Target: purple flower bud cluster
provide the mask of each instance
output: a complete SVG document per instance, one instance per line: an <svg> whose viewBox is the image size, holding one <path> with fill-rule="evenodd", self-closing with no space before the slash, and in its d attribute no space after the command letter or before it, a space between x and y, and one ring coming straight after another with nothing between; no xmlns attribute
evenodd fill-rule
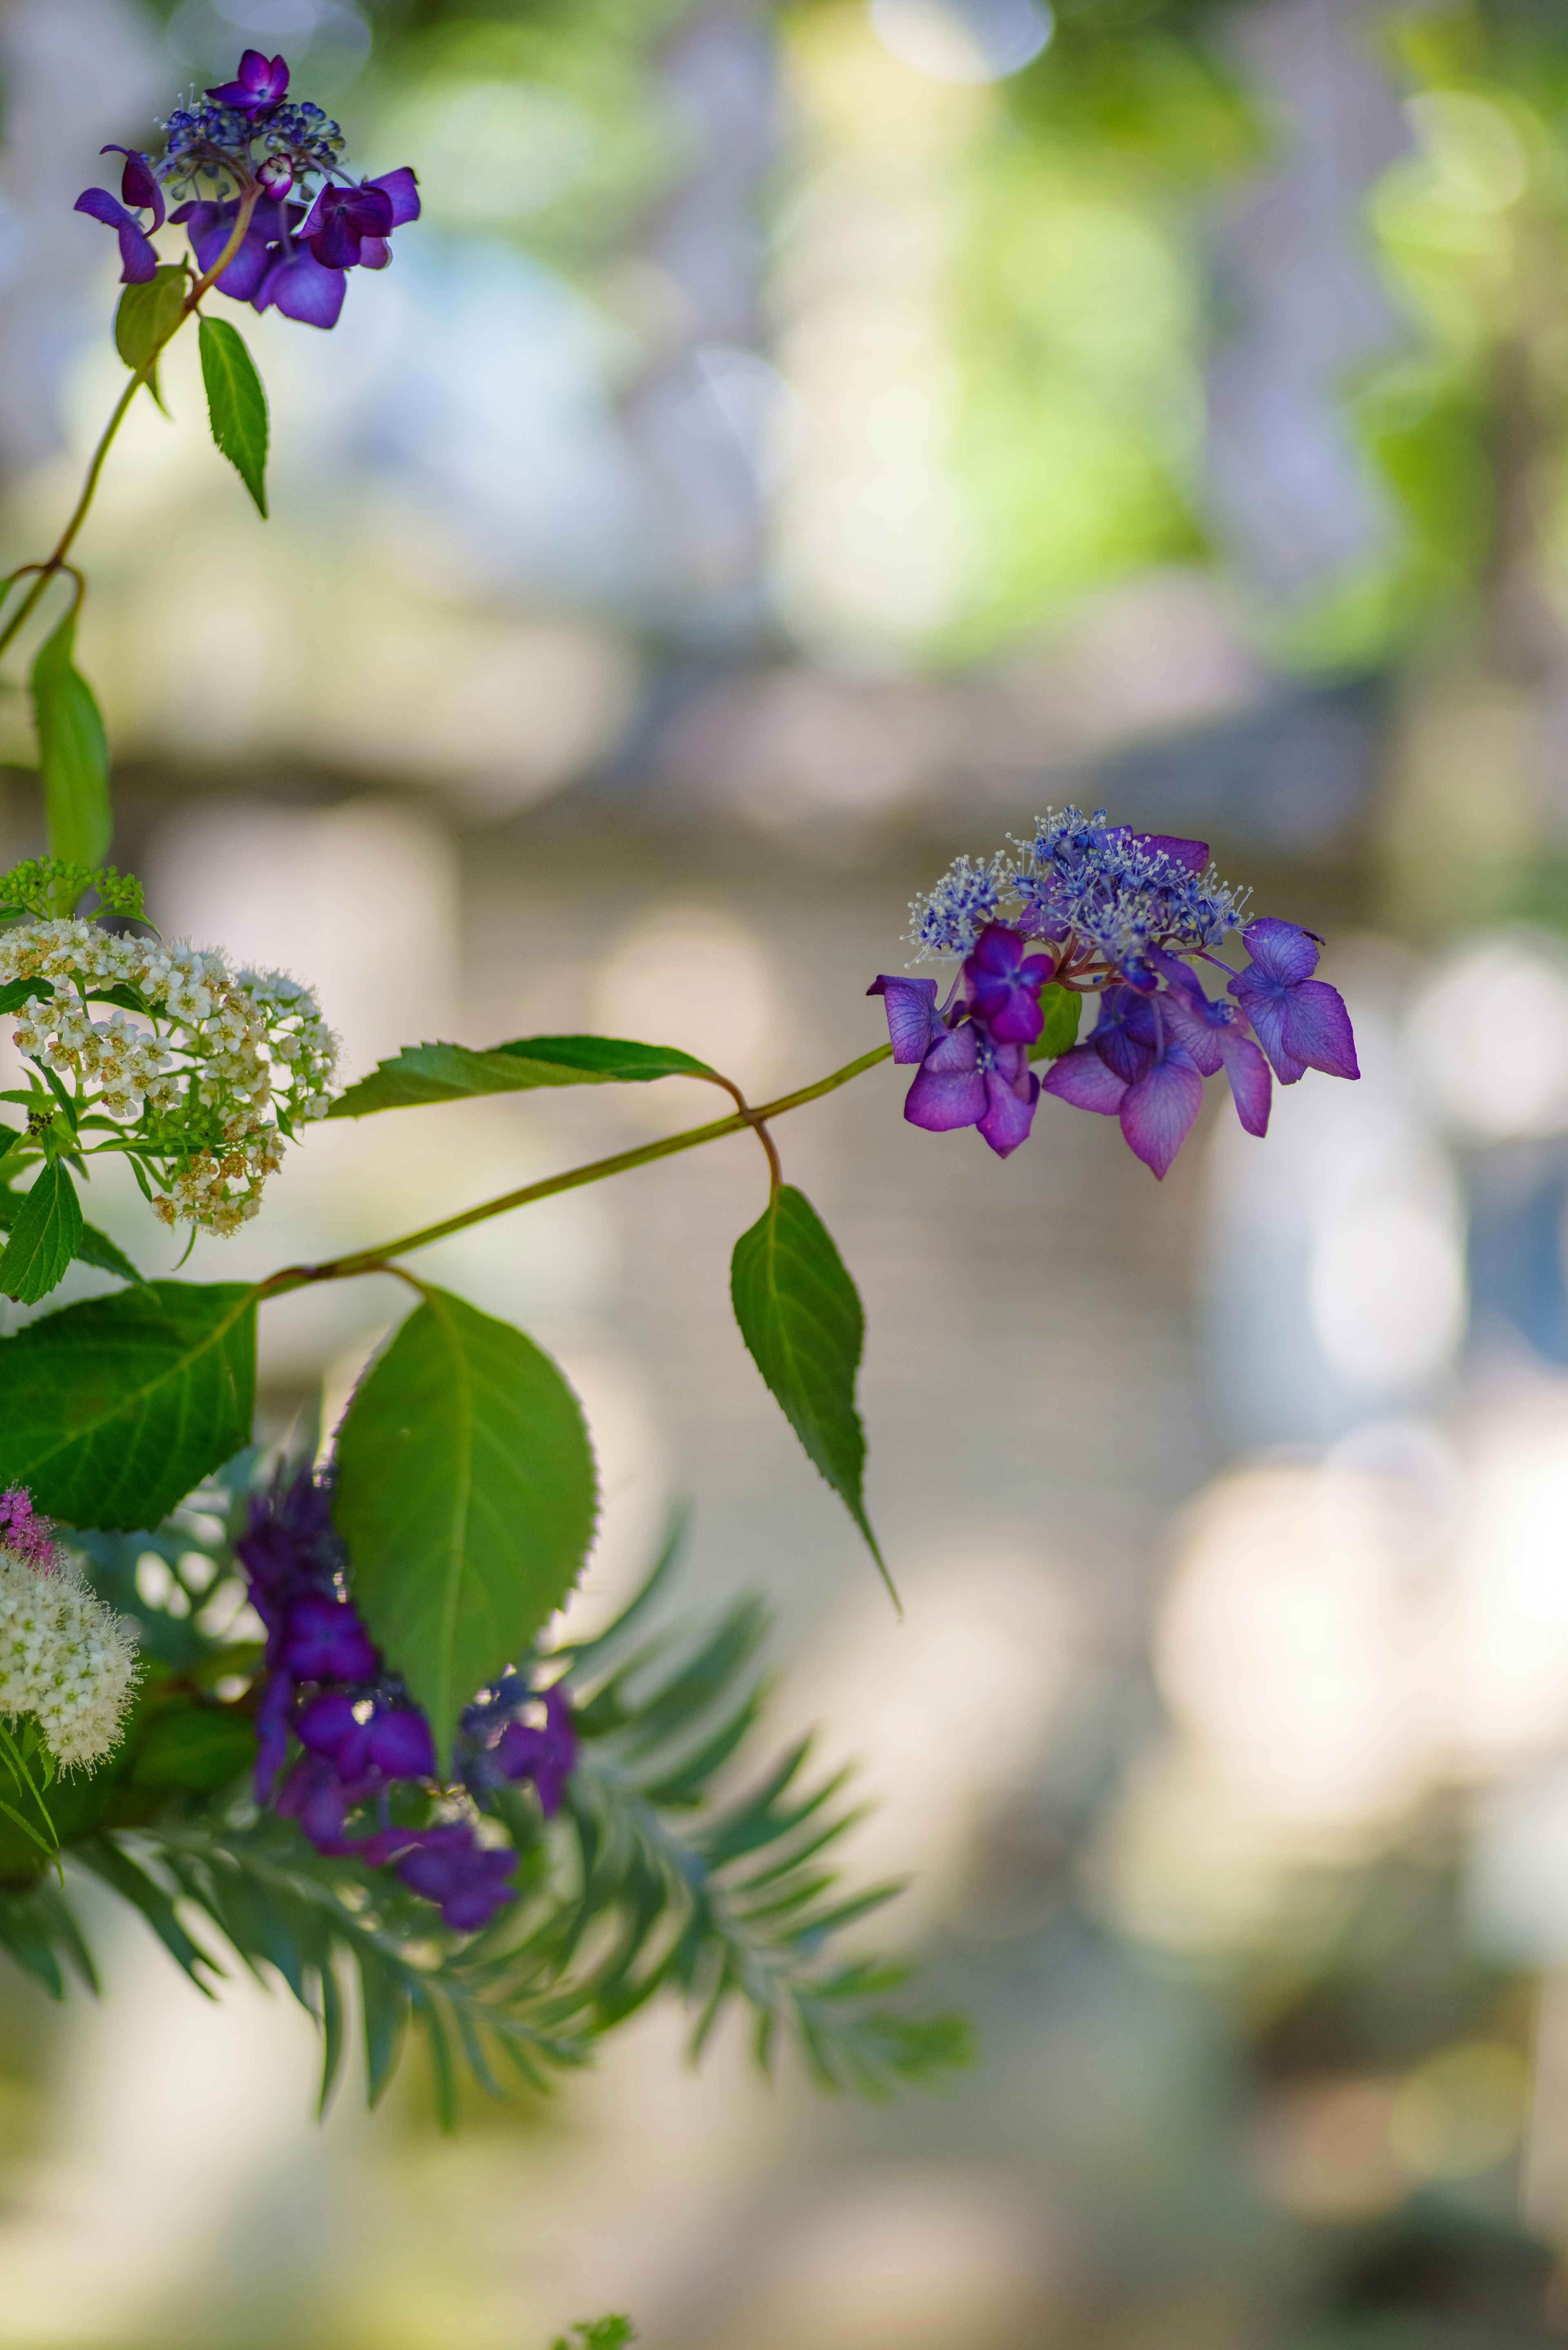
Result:
<svg viewBox="0 0 1568 2350"><path fill-rule="evenodd" d="M1310 1068L1354 1080L1359 1075L1350 1019L1336 990L1314 976L1322 942L1315 934L1277 918L1245 919L1246 898L1217 879L1205 843L1106 827L1104 815L1069 808L1042 820L1033 839L981 865L961 856L931 893L913 905L910 937L920 955L961 958L959 977L940 1007L935 980L880 975L867 992L884 996L896 1062L919 1065L904 1108L909 1122L936 1132L971 1126L1002 1157L1026 1139L1042 1091L1077 1107L1117 1117L1129 1147L1161 1179L1198 1117L1205 1078L1224 1069L1242 1127L1259 1137L1267 1131L1273 1076L1293 1085ZM1099 997L1097 1022L1087 1038L1056 1056L1042 1082L1029 1068L1031 1050L1044 1030L1041 991L1048 982ZM1251 961L1237 971L1212 951L1237 930ZM1225 974L1224 995L1210 997L1199 965Z"/></svg>
<svg viewBox="0 0 1568 2350"><path fill-rule="evenodd" d="M389 265L392 229L420 216L416 175L407 167L357 183L343 168L343 131L316 104L287 100L289 72L285 59L246 49L235 80L214 88L168 117L161 158L121 147L103 149L125 155L120 201L98 187L84 192L75 208L117 230L125 283L149 282L159 265L151 236L168 219L185 226L202 274L219 262L244 210L246 233L215 286L229 297L324 328L334 327L342 308L348 269ZM287 201L296 189L307 194L312 182L319 182L313 202ZM166 215L165 189L188 200Z"/></svg>
<svg viewBox="0 0 1568 2350"><path fill-rule="evenodd" d="M318 1852L393 1868L405 1886L437 1904L446 1925L475 1931L515 1896L507 1881L515 1858L511 1850L482 1843L471 1817L410 1825L392 1817L393 1792L427 1812L431 1796L465 1792L473 1811L504 1783L531 1780L546 1817L557 1811L576 1754L569 1698L559 1682L539 1696L526 1678L511 1669L465 1711L453 1755L456 1786L441 1792L431 1727L373 1644L348 1593L346 1556L330 1516L330 1486L308 1471L252 1503L249 1529L236 1545L252 1601L266 1629L265 1682L257 1715L256 1800L296 1820ZM350 1814L368 1814L379 1823L368 1834L350 1834ZM278 1789L292 1734L302 1751Z"/></svg>

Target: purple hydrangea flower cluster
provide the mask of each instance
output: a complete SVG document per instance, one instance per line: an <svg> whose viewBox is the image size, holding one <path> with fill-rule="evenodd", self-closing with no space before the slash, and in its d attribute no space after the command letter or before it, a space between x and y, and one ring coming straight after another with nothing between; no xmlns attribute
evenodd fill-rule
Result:
<svg viewBox="0 0 1568 2350"><path fill-rule="evenodd" d="M229 297L324 328L333 328L342 309L348 269L387 267L393 229L420 216L416 175L407 166L369 181L354 182L344 168L344 133L317 105L287 99L289 71L285 59L246 49L235 80L210 89L168 117L161 158L118 146L103 149L125 155L120 200L99 187L84 192L75 208L117 230L126 283L149 282L159 266L151 235L169 220L184 225L203 274L219 261L244 209L248 224L239 247L214 285ZM188 199L166 213L165 190ZM306 194L318 182L313 202L289 201L296 189Z"/></svg>
<svg viewBox="0 0 1568 2350"><path fill-rule="evenodd" d="M867 992L884 996L896 1062L919 1065L904 1109L910 1122L937 1132L971 1126L1002 1157L1027 1139L1042 1090L1075 1107L1117 1118L1130 1148L1161 1179L1199 1116L1205 1077L1224 1070L1243 1128L1260 1137L1267 1130L1273 1077L1293 1085L1310 1068L1354 1080L1359 1074L1350 1019L1337 991L1314 976L1322 942L1315 933L1277 918L1247 919L1246 899L1215 876L1205 843L1106 825L1105 813L1069 808L1042 819L1033 838L981 864L961 856L933 891L910 908L917 957L959 958L959 977L940 1006L935 980L881 974ZM1091 1034L1055 1057L1042 1082L1028 1065L1045 1025L1041 993L1047 982L1100 998ZM1213 951L1238 931L1251 961L1238 971ZM1225 974L1225 993L1210 998L1199 965Z"/></svg>
<svg viewBox="0 0 1568 2350"><path fill-rule="evenodd" d="M257 1715L256 1800L296 1820L318 1851L393 1868L405 1886L437 1904L446 1925L475 1931L515 1896L507 1880L515 1860L511 1850L482 1843L471 1818L411 1827L392 1819L391 1791L414 1782L427 1797L436 1792L437 1762L428 1721L382 1660L348 1596L345 1552L330 1519L330 1484L308 1471L253 1503L248 1531L236 1545L253 1604L266 1628L265 1683ZM532 1780L546 1817L558 1811L575 1759L576 1742L567 1691L558 1681L540 1697L525 1676L510 1669L464 1712L453 1760L458 1784L478 1806L503 1783ZM380 1824L367 1834L349 1834L350 1814L369 1812ZM302 1751L278 1789L292 1734Z"/></svg>

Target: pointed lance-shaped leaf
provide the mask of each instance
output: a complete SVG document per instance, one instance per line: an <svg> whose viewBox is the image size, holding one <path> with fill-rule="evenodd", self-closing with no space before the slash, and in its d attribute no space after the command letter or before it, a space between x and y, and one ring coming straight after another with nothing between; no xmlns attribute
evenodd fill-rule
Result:
<svg viewBox="0 0 1568 2350"><path fill-rule="evenodd" d="M597 1515L597 1476L587 1432L576 1399L555 1363L520 1332L442 1290L431 1289L359 1386L339 1430L335 1516L348 1550L355 1599L374 1638L429 1716L440 1752L445 1754L462 1709L528 1642L570 1592L583 1565Z"/></svg>
<svg viewBox="0 0 1568 2350"><path fill-rule="evenodd" d="M67 864L101 865L110 844L112 824L109 793L109 754L103 723L91 690L73 664L76 612L74 607L41 648L34 662L31 682L50 852Z"/></svg>
<svg viewBox="0 0 1568 2350"><path fill-rule="evenodd" d="M199 328L199 351L213 442L235 467L264 519L267 515L265 473L268 445L268 415L265 390L242 337L230 322L202 317Z"/></svg>
<svg viewBox="0 0 1568 2350"><path fill-rule="evenodd" d="M355 1118L381 1110L447 1101L483 1094L576 1085L650 1081L670 1075L712 1079L709 1066L677 1049L595 1035L524 1037L480 1051L440 1042L405 1047L334 1100L328 1117Z"/></svg>
<svg viewBox="0 0 1568 2350"><path fill-rule="evenodd" d="M9 1239L0 1255L0 1292L21 1303L36 1303L58 1284L80 1246L83 1231L81 1209L69 1170L57 1159L46 1164L26 1193L14 1195Z"/></svg>
<svg viewBox="0 0 1568 2350"><path fill-rule="evenodd" d="M864 1339L864 1314L857 1293L829 1234L803 1193L787 1185L781 1188L760 1220L737 1241L732 1262L732 1295L736 1319L748 1349L814 1464L846 1503L890 1589L894 1588L866 1513L862 1492L866 1441L856 1403L856 1381Z"/></svg>
<svg viewBox="0 0 1568 2350"><path fill-rule="evenodd" d="M250 1440L255 1372L254 1291L244 1284L206 1285L165 1281L66 1306L0 1341L0 1484L25 1483L41 1511L81 1526L131 1531L155 1526L193 1486Z"/></svg>

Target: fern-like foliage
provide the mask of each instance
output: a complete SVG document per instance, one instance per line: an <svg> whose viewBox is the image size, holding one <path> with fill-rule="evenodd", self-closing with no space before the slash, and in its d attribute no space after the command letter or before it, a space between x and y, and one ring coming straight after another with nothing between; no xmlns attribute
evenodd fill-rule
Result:
<svg viewBox="0 0 1568 2350"><path fill-rule="evenodd" d="M890 1885L846 1895L826 1856L858 1814L841 1801L845 1773L813 1778L805 1741L747 1785L734 1775L764 1697L757 1659L767 1619L756 1600L743 1600L695 1637L643 1629L674 1568L679 1529L630 1606L602 1636L520 1661L566 1671L574 1693L579 1749L561 1816L546 1822L531 1789L509 1785L495 1797L519 1898L479 1935L455 1934L389 1871L317 1853L291 1821L257 1811L244 1790L255 1651L234 1623L228 1559L250 1471L244 1462L190 1503L160 1537L91 1538L90 1566L104 1595L137 1611L152 1671L123 1754L110 1770L50 1795L63 1848L139 1910L192 1981L211 1994L236 1960L264 1980L279 1975L321 2029L323 2106L338 2081L356 2011L370 2102L383 2094L412 2030L424 2039L441 2119L452 2124L463 2073L498 2095L508 2077L535 2086L589 2058L596 2041L660 1993L688 2007L695 2057L728 2008L750 2011L755 2053L765 2068L793 2042L821 2085L879 2095L969 2062L969 2032L960 2017L913 2013L898 2000L905 1970L835 1952L836 1938L898 1891ZM90 1985L93 1967L66 1896L31 1872L6 1888L0 1848L0 1946L57 1998L71 1970Z"/></svg>

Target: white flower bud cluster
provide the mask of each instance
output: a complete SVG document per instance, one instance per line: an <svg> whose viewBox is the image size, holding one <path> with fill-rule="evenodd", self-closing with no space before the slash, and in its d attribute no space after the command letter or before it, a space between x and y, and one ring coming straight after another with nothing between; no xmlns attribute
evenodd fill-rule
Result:
<svg viewBox="0 0 1568 2350"><path fill-rule="evenodd" d="M102 1113L121 1126L143 1165L154 1161L165 1193L154 1205L165 1222L186 1222L222 1233L233 1232L257 1211L264 1178L281 1163L281 1132L326 1115L338 1047L312 991L282 973L230 970L221 952L112 934L84 920L36 920L0 933L0 985L34 977L49 981L54 993L24 1003L13 1035L18 1049L76 1087L84 1111ZM115 1005L100 1019L92 1000L115 988L133 992L140 1012Z"/></svg>
<svg viewBox="0 0 1568 2350"><path fill-rule="evenodd" d="M0 1716L35 1716L49 1750L62 1767L91 1767L109 1754L117 1743L137 1672L137 1645L133 1625L104 1606L69 1568L43 1569L7 1551L0 1550Z"/></svg>

